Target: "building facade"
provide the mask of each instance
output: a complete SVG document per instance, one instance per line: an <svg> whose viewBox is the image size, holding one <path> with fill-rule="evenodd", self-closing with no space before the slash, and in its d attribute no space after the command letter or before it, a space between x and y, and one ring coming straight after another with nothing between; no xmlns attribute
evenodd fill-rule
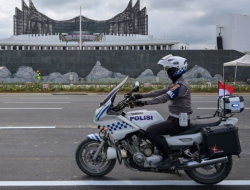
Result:
<svg viewBox="0 0 250 190"><path fill-rule="evenodd" d="M179 41L153 38L155 37L148 35L122 35L124 36L118 35L101 35L99 41L82 41L82 45L80 49L80 42L70 41L63 41L60 39L60 35L33 35L24 35L12 36L9 38L0 40L0 50L171 50L178 49Z"/></svg>
<svg viewBox="0 0 250 190"><path fill-rule="evenodd" d="M146 7L140 10L140 0L138 0L134 6L132 0L130 1L127 7L123 12L108 20L103 21L99 21L93 20L83 16L81 16L82 18L81 26L83 31L89 31L93 33L103 33L111 35L137 34L144 35L148 35L148 18L147 11ZM60 33L69 33L73 31L80 31L80 15L72 19L64 21L60 21L54 20L39 12L36 8L31 0L29 2L29 6L22 0L22 10L16 8L14 18L14 35L34 34L45 35L52 35Z"/></svg>
<svg viewBox="0 0 250 190"><path fill-rule="evenodd" d="M221 16L217 18L216 29L216 34L221 36L223 41L223 48L226 50L236 50L242 52L249 52L250 50L250 16L237 14L227 14Z"/></svg>

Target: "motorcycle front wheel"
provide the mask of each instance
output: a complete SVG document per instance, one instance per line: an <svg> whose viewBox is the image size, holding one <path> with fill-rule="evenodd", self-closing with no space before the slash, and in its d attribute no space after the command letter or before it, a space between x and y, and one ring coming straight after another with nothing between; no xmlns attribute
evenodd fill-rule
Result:
<svg viewBox="0 0 250 190"><path fill-rule="evenodd" d="M185 172L190 178L199 183L204 184L216 184L222 181L230 174L232 167L233 163L232 156L228 156L228 162L224 163L216 164L199 168L194 169L190 170L185 170Z"/></svg>
<svg viewBox="0 0 250 190"><path fill-rule="evenodd" d="M116 159L110 160L106 160L106 154L103 148L100 152L96 160L91 159L94 157L94 156L100 144L100 142L94 140L88 139L87 139L80 144L76 150L75 156L76 162L79 168L86 174L90 176L96 177L100 177L106 175L112 171L116 163Z"/></svg>

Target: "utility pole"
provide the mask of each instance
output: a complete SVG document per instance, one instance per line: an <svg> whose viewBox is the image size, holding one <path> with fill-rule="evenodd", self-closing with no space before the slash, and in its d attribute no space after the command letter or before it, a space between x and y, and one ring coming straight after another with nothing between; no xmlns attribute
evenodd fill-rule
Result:
<svg viewBox="0 0 250 190"><path fill-rule="evenodd" d="M82 19L81 14L81 6L80 8L80 50L82 50L82 28L81 23Z"/></svg>

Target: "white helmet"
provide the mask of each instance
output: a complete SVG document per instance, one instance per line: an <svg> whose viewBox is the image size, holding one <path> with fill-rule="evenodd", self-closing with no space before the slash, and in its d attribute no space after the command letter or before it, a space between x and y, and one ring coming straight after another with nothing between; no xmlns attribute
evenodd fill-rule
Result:
<svg viewBox="0 0 250 190"><path fill-rule="evenodd" d="M187 64L187 59L181 57L170 55L163 57L158 63L158 64L163 66L164 67L168 69L173 68L177 68L173 70L173 72L170 77L178 77L183 74L187 71L188 63ZM168 74L170 74L169 71Z"/></svg>

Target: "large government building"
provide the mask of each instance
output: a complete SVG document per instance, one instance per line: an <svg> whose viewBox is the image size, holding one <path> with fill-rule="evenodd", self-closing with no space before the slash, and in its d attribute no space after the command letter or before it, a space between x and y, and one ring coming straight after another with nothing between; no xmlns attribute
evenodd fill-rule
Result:
<svg viewBox="0 0 250 190"><path fill-rule="evenodd" d="M70 20L62 21L53 20L38 11L35 7L31 0L29 2L29 6L22 0L22 11L18 8L15 9L14 22L14 35L9 38L4 39L0 39L0 50L169 50L178 49L179 39L173 39L171 40L154 38L152 35L148 35L148 17L146 8L140 9L140 0L138 0L133 6L133 1L130 0L128 6L123 12L108 20L104 21L96 21L82 16L80 20L80 15ZM82 19L81 25L82 30L80 33L80 21Z"/></svg>
<svg viewBox="0 0 250 190"><path fill-rule="evenodd" d="M82 23L81 23L83 31L89 31L92 33L102 33L111 35L136 34L144 35L148 35L148 18L147 11L146 7L140 10L140 0L138 0L134 6L132 0L130 1L127 7L123 12L108 20L102 21L98 21L90 19L86 17L82 16ZM14 18L14 35L35 34L39 34L52 35L60 33L69 33L73 31L79 31L80 25L80 17L78 16L72 19L64 21L60 21L54 20L43 14L38 11L31 0L29 2L29 6L22 0L22 10L16 7Z"/></svg>

